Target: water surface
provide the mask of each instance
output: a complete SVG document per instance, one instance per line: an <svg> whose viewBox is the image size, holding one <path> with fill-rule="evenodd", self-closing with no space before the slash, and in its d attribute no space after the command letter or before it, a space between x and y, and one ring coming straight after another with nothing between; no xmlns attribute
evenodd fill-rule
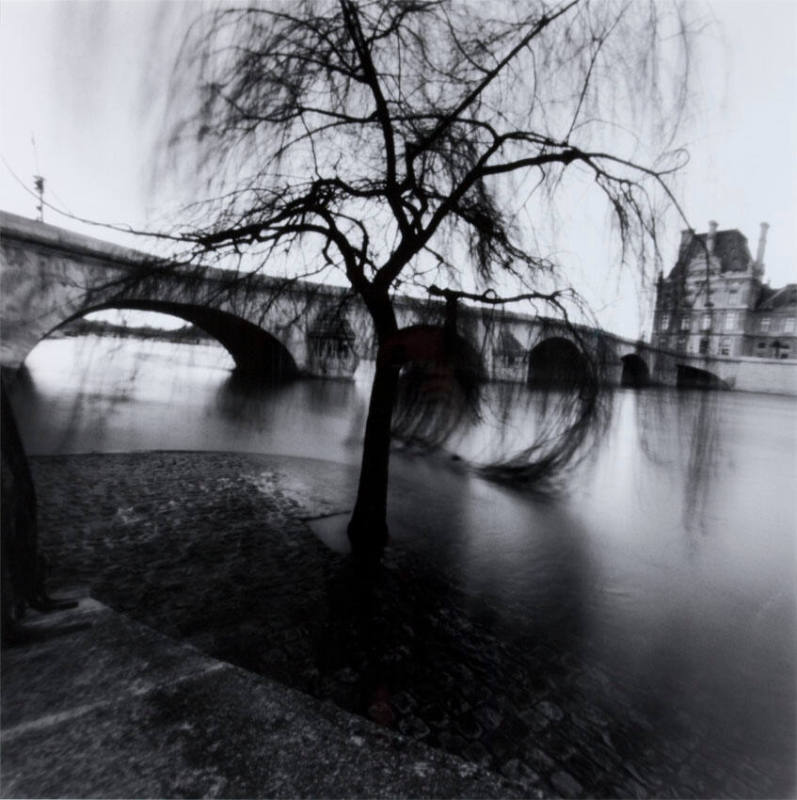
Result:
<svg viewBox="0 0 797 800"><path fill-rule="evenodd" d="M476 613L516 636L544 635L586 660L601 664L666 726L696 719L732 760L736 748L758 749L782 766L794 757L796 602L795 530L797 526L797 402L791 398L755 394L689 392L649 389L617 391L610 426L598 449L574 471L562 496L544 499L489 482L445 459L395 453L391 468L390 530L471 593ZM352 382L305 380L270 389L242 391L233 377L229 357L218 347L84 337L46 341L34 350L12 394L24 441L33 455L159 449L249 451L320 459L357 468L369 387L365 372ZM522 388L509 416L509 434L502 440L490 431L490 421L451 444L466 459L486 460L522 441L533 421L535 402ZM332 539L345 523L343 516L326 523Z"/></svg>

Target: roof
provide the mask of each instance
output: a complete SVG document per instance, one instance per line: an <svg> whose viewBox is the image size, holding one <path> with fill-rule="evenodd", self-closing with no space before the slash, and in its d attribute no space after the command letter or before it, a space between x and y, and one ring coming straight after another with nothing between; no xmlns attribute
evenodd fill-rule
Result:
<svg viewBox="0 0 797 800"><path fill-rule="evenodd" d="M797 307L797 284L791 283L779 289L772 289L768 286L762 287L762 291L756 306L756 310L774 310L791 306Z"/></svg>
<svg viewBox="0 0 797 800"><path fill-rule="evenodd" d="M714 255L720 259L720 268L722 273L746 271L752 260L746 237L739 231L735 229L719 231L715 234ZM678 276L688 265L694 259L705 255L706 249L707 232L693 235L680 249L677 262L670 274L670 278Z"/></svg>

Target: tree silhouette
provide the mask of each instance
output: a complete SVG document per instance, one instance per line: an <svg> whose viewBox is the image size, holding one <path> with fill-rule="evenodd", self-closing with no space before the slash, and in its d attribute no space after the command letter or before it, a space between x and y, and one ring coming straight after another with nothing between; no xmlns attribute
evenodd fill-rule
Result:
<svg viewBox="0 0 797 800"><path fill-rule="evenodd" d="M559 201L577 215L573 192L593 192L607 201L620 235L620 257L644 267L656 252L656 228L663 201L674 202L667 180L685 160L672 146L687 92L690 32L678 5L580 0L560 2L455 3L440 0L301 0L240 7L223 5L195 23L182 48L172 85L171 154L197 177L199 197L179 234L194 245L195 258L238 256L253 269L282 258L342 273L371 316L378 346L357 499L348 530L354 553L367 562L378 558L387 539L386 510L391 423L402 371L410 377L415 363L436 373L435 391L454 391L475 376L459 325L467 302L500 307L507 301L521 300L570 327L571 312L580 308L576 293L558 280L557 263L538 246L535 234L549 222ZM436 324L400 329L393 294L398 290L433 295L442 314ZM564 443L555 459L534 445L505 469L534 476L573 456L572 444ZM598 368L585 370L591 389L575 388L579 409L567 430L572 436L594 411ZM594 354L584 347L585 360L597 365Z"/></svg>

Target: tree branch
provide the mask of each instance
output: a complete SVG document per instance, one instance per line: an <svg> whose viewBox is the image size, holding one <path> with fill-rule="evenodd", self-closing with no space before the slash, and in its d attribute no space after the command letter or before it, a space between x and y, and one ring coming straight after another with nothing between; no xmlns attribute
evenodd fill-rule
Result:
<svg viewBox="0 0 797 800"><path fill-rule="evenodd" d="M479 294L459 290L445 289L433 284L427 290L430 296L441 297L447 300L456 299L464 299L490 305L503 305L517 302L538 300L557 305L558 299L572 294L571 290L556 290L549 293L531 292L505 297L498 296L494 289L489 289Z"/></svg>
<svg viewBox="0 0 797 800"><path fill-rule="evenodd" d="M390 114L370 52L369 46L363 33L356 5L350 0L340 0L342 10L368 84L371 89L376 106L376 116L382 129L385 145L386 175L386 195L394 216L403 234L411 234L411 229L403 209L397 182L395 138Z"/></svg>

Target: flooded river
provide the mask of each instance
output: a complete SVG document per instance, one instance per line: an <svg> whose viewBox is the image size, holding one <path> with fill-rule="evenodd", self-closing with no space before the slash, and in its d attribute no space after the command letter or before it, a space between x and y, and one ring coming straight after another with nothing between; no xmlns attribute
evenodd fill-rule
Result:
<svg viewBox="0 0 797 800"><path fill-rule="evenodd" d="M541 498L485 481L461 466L469 459L487 459L511 442L520 442L535 406L519 402L503 442L483 430L471 431L452 446L465 461L396 454L391 465L390 530L469 589L493 625L587 641L593 654L648 707L660 708L663 721L675 706L698 719L721 744L732 729L781 764L794 756L797 619L797 530L797 402L794 398L738 393L713 393L649 389L616 391L611 423L598 449L576 469L561 497ZM299 381L269 390L241 392L232 378L230 357L218 347L90 337L46 340L34 350L12 394L24 441L32 455L161 449L247 451L320 459L349 466L358 464L369 386L367 374L351 382ZM336 546L345 516L320 525L318 532Z"/></svg>

